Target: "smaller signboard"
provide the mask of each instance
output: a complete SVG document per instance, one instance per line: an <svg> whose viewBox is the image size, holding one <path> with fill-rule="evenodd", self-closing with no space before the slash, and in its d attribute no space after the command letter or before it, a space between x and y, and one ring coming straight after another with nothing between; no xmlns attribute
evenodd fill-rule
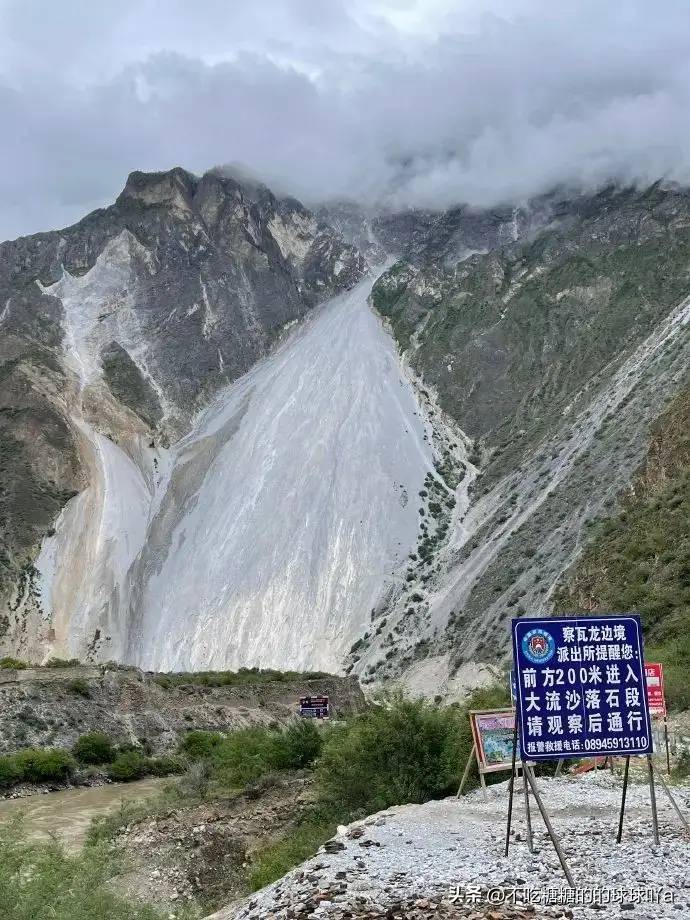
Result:
<svg viewBox="0 0 690 920"><path fill-rule="evenodd" d="M480 772L489 772L512 769L513 744L515 723L515 714L513 710L498 710L494 711L470 711L470 717L474 742Z"/></svg>
<svg viewBox="0 0 690 920"><path fill-rule="evenodd" d="M317 696L308 696L300 698L300 716L307 718L313 718L322 719L330 717L330 704L329 697L325 695L319 695Z"/></svg>
<svg viewBox="0 0 690 920"><path fill-rule="evenodd" d="M666 717L667 712L665 699L663 675L663 666L659 663L645 663L645 674L647 689L647 695L650 713L653 716L657 716Z"/></svg>

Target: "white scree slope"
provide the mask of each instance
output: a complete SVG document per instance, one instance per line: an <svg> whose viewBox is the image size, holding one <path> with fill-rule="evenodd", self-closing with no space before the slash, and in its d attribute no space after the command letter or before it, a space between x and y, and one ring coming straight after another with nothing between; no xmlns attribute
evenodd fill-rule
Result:
<svg viewBox="0 0 690 920"><path fill-rule="evenodd" d="M401 366L392 340L366 302L374 279L370 278L315 311L301 327L293 330L273 353L235 383L223 390L161 462L157 485L152 482L149 459L137 457L143 475L130 522L120 502L119 515L100 514L96 548L83 545L91 538L78 524L84 517L69 510L84 500L79 495L67 507L41 558L45 602L56 596L55 587L69 581L74 587L58 618L60 652L83 656L100 630L99 658L119 658L150 669L234 668L249 665L337 670L353 641L367 629L372 609L392 582L400 582L418 534L417 494L434 462L431 427ZM69 550L77 547L82 558L110 555L119 560L115 585L100 585L96 598L83 577L76 586L68 570L76 564ZM131 493L128 483L114 481L118 470L136 471L135 462L108 440L107 450L122 454L122 463L91 464L91 498ZM85 338L80 316L79 336L66 337L66 344ZM87 277L89 298L95 298L94 277ZM146 526L141 527L142 498L148 508ZM121 570L123 558L132 562L124 579ZM79 526L81 538L67 531ZM88 379L101 372L94 365Z"/></svg>

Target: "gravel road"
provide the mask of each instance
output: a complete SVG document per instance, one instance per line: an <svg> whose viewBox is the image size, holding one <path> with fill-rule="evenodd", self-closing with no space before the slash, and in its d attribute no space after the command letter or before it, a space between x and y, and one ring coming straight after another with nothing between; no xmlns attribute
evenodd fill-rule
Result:
<svg viewBox="0 0 690 920"><path fill-rule="evenodd" d="M663 792L659 790L661 846L653 845L648 786L636 781L630 786L623 844L614 842L621 788L621 778L602 771L597 774L539 780L542 795L564 846L577 889L570 894L581 901L566 903L565 879L534 802L535 853L530 855L525 839L526 829L521 785L509 858L503 856L508 783L490 786L487 802L478 790L460 800L452 798L420 805L399 806L344 828L313 858L273 885L246 900L214 915L214 920L287 920L291 918L418 918L426 917L499 918L520 916L593 918L634 917L648 919L690 917L690 843ZM690 785L674 788L681 809L690 816ZM582 901L596 897L605 902L596 907L582 906ZM522 904L510 903L516 888ZM549 895L560 902L544 904Z"/></svg>

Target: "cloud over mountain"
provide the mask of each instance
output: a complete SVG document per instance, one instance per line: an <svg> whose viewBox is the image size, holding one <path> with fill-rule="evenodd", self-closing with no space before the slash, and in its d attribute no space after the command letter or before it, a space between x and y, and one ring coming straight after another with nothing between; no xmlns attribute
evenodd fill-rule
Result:
<svg viewBox="0 0 690 920"><path fill-rule="evenodd" d="M589 186L613 179L642 183L662 177L690 182L690 7L675 0L613 2L529 0L334 0L318 5L303 0L265 0L260 4L227 4L220 0L170 1L164 8L150 0L107 0L90 8L77 0L60 3L0 0L0 238L59 226L112 199L131 169L160 169L179 164L198 172L220 163L242 163L267 182L309 201L338 196L434 207L465 201L479 206L520 199L560 183Z"/></svg>

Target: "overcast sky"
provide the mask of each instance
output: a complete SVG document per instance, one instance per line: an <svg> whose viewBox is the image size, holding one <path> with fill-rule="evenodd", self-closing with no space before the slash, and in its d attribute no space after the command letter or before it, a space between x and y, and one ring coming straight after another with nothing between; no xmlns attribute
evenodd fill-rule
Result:
<svg viewBox="0 0 690 920"><path fill-rule="evenodd" d="M270 184L311 202L337 196L433 207L462 202L483 206L523 198L562 182L590 186L613 178L641 183L664 177L690 182L690 2L683 0L314 0L0 0L0 239L65 225L114 199L132 169L155 170L181 165L197 173L220 163L242 163Z"/></svg>

